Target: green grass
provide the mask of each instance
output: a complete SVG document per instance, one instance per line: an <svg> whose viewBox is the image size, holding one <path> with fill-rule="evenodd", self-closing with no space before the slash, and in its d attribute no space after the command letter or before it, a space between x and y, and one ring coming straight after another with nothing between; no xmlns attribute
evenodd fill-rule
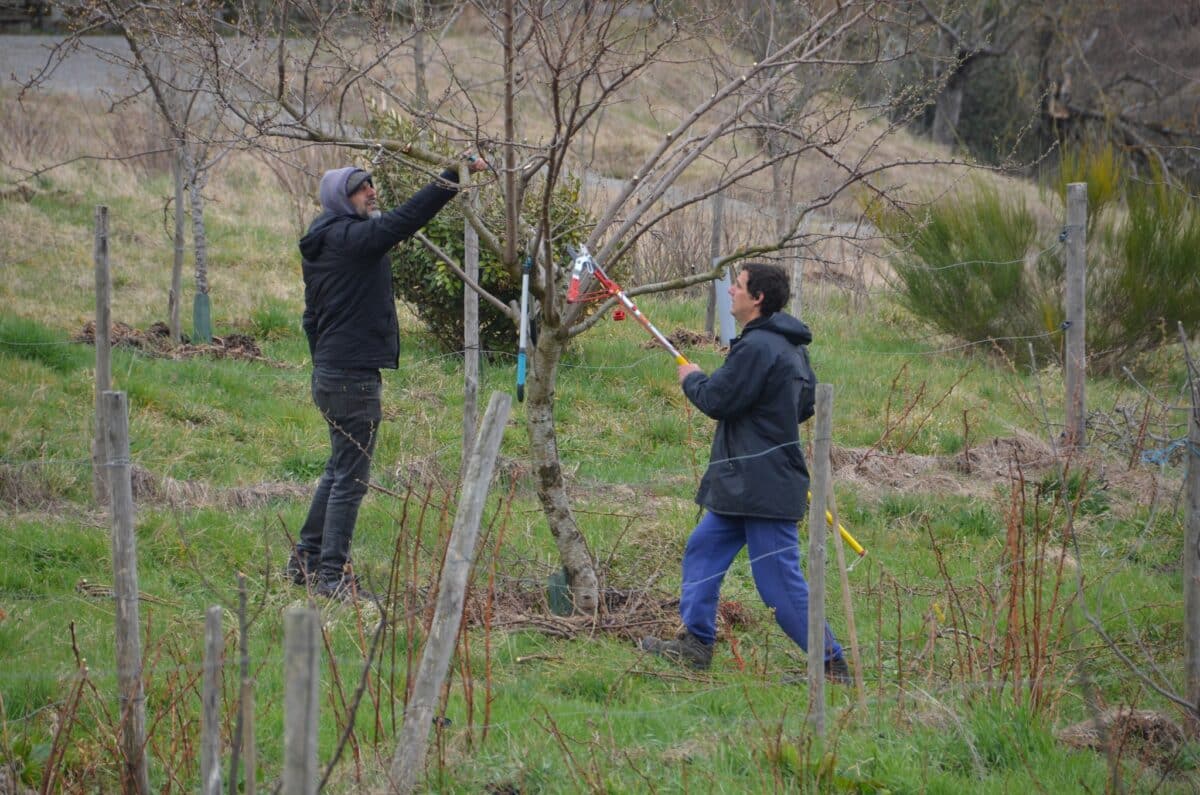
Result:
<svg viewBox="0 0 1200 795"><path fill-rule="evenodd" d="M898 468L888 484L849 471L834 484L841 519L870 552L849 574L867 688L864 714L844 688L829 691L829 735L822 745L810 732L806 689L779 684L779 674L804 664L757 597L744 554L727 576L722 597L746 607L751 623L732 629L743 666L723 639L712 672L692 677L637 653L630 638L584 632L569 641L526 628L474 628L454 667L443 727L429 760L427 788L445 792L714 791L958 792L1103 791L1110 775L1103 755L1064 748L1053 730L1088 716L1074 678L1085 667L1107 703L1164 708L1085 628L1080 615L1060 609L1084 571L1087 601L1125 648L1149 655L1175 688L1181 683L1179 569L1183 527L1173 502L1179 474L1169 466L1157 500L1127 470L1127 457L1100 449L1090 474L1028 471L1017 513L1027 548L1021 626L1012 628L1002 605L1015 567L1005 552L1013 505L1008 477L955 470L952 457L1019 434L1045 438L1038 396L1061 421L1061 385L973 349L946 351L953 343L926 334L884 297L857 311L842 294L812 291L805 319L814 328L813 362L820 379L835 385L834 444L871 453L872 464L894 468L901 454L939 458L941 469L912 489ZM132 458L159 490L139 500L137 531L142 609L154 784L194 790L197 772L198 677L204 610L222 604L228 647L221 704L229 721L236 700L236 576L248 580L261 782L279 776L283 737L282 614L303 596L278 578L288 544L306 515L308 488L325 463L326 431L309 399L308 352L299 329L301 289L291 241L276 226L219 220L213 225L215 331L253 333L270 362L158 358L120 348L113 356L114 386L129 394ZM39 257L8 258L0 320L0 499L4 566L0 570L1 756L23 761L27 783L35 787L84 657L93 684L76 713L59 781L80 790L112 789L118 772L107 742L115 720L114 604L77 591L78 582L112 583L108 517L91 504L92 347L69 341L87 317L92 196L0 208L8 229L60 227ZM560 449L578 519L610 587L675 596L680 553L697 511L691 500L708 456L713 424L681 398L670 357L650 347L639 325L604 321L572 346L562 365L556 405ZM385 374L385 422L373 475L383 489L365 502L354 547L356 561L373 584L386 581L396 552L422 586L432 582L452 520L461 448L461 365L404 317L400 370ZM534 616L558 555L534 493L521 405L515 403L500 453L511 465L490 496L474 583L480 599L490 578ZM358 718L355 744L333 774L331 792L357 792L377 785L391 755L408 667L406 651L424 638L419 612L388 629ZM323 655L320 755L326 761L337 746L372 631L348 608L322 605L331 654ZM987 642L1000 648L1010 627L1026 639L1048 631L1047 695L1035 705L1029 689L981 672ZM114 294L115 319L143 327L166 315L161 265L139 252ZM114 202L119 248L140 241L163 257L149 197ZM702 328L703 304L642 296L638 305L663 330ZM1062 548L1063 498L1077 505L1072 561L1061 582L1035 556ZM483 365L480 395L513 390L513 360L501 355ZM1113 406L1143 397L1121 381L1088 382L1092 406ZM1160 774L1128 753L1121 761L1126 788L1156 785ZM832 562L827 615L844 642L848 622ZM1189 791L1198 782L1185 759L1163 775L1160 792ZM1170 396L1182 370L1165 351L1150 386ZM267 502L238 502L245 489L263 484L287 487ZM720 365L721 353L705 345L683 352L707 370ZM968 673L964 634L979 641ZM69 272L80 290L55 290ZM38 247L10 240L4 252Z"/></svg>

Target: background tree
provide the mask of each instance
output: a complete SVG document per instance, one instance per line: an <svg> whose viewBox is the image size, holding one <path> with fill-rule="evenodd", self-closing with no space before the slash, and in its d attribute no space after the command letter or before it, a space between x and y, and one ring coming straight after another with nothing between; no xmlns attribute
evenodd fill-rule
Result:
<svg viewBox="0 0 1200 795"><path fill-rule="evenodd" d="M53 46L45 67L26 82L23 89L28 91L80 46L87 34L102 30L117 30L128 46L128 50L107 49L100 53L104 60L117 64L145 81L144 86L114 100L114 109L147 91L167 131L164 147L172 152L175 187L175 255L168 304L168 330L173 341L181 341L183 221L182 197L186 192L192 224L195 289L193 308L193 338L200 343L212 341L208 270L208 250L204 211L204 190L210 172L230 150L227 144L216 135L220 127L219 108L207 100L203 74L192 67L187 46L170 26L177 20L171 11L149 4L119 4L102 0L73 8L73 15L82 20L79 29ZM220 24L218 16L200 16L198 21L211 26Z"/></svg>

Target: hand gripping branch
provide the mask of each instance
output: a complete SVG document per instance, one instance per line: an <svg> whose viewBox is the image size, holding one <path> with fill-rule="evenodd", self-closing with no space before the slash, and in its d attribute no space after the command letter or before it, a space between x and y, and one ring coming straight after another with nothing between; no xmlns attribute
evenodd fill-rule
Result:
<svg viewBox="0 0 1200 795"><path fill-rule="evenodd" d="M523 402L526 377L526 354L528 335L528 317L529 281L532 264L532 257L526 256L522 268L522 276L519 325L519 342L517 362L516 393L518 402Z"/></svg>
<svg viewBox="0 0 1200 795"><path fill-rule="evenodd" d="M567 303L577 303L611 298L616 298L651 335L654 339L674 357L677 364L684 365L690 363L674 346L640 311L618 284L608 277L598 263L593 258L585 245L580 245L578 251L567 249L573 258L572 272L567 294ZM587 278L594 278L600 285L602 289L581 294L581 284L586 284Z"/></svg>

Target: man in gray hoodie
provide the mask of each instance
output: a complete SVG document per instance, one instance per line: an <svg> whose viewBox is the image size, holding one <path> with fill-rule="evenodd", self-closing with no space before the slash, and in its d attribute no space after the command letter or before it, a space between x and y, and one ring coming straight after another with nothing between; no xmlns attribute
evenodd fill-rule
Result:
<svg viewBox="0 0 1200 795"><path fill-rule="evenodd" d="M399 348L398 324L391 279L389 250L421 229L458 191L458 171L449 168L400 206L381 213L371 175L361 168L349 167L327 171L321 179L319 196L323 210L299 242L305 291L303 323L313 361L311 397L328 425L331 451L285 573L298 585L313 585L316 594L339 598L369 597L350 567L350 551L359 507L368 487L370 467L382 414L382 369L397 369ZM488 168L482 157L469 158L471 173Z"/></svg>

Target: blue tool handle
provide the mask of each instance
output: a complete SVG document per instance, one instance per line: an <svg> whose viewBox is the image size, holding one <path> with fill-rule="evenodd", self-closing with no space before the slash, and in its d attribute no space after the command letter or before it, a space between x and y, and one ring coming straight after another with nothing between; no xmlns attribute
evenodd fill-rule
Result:
<svg viewBox="0 0 1200 795"><path fill-rule="evenodd" d="M526 355L524 351L518 353L517 368L517 398L518 402L522 402L524 397L524 388L526 377Z"/></svg>

